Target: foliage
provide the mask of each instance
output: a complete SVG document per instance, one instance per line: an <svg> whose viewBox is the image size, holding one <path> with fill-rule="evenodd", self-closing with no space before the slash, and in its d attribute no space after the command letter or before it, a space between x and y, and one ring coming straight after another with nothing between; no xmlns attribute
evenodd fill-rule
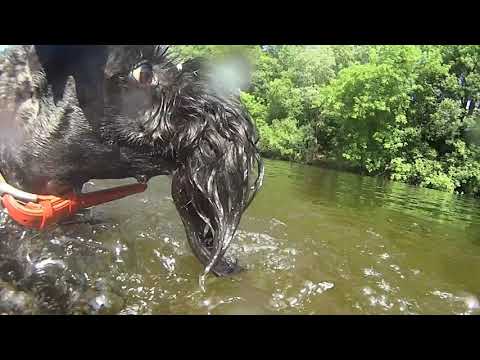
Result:
<svg viewBox="0 0 480 360"><path fill-rule="evenodd" d="M260 146L265 156L300 161L320 158L349 163L367 174L387 176L394 180L445 191L480 194L480 46L241 46L177 46L179 54L185 57L197 56L222 57L241 54L254 65L250 84L242 89L241 98L255 120L260 133Z"/></svg>

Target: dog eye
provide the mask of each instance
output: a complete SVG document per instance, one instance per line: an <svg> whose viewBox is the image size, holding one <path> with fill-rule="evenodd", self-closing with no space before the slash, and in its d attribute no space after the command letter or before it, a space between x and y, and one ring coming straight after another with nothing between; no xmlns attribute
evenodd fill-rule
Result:
<svg viewBox="0 0 480 360"><path fill-rule="evenodd" d="M134 80L143 86L148 86L155 85L156 81L156 77L150 64L142 64L136 68L132 71L131 76Z"/></svg>

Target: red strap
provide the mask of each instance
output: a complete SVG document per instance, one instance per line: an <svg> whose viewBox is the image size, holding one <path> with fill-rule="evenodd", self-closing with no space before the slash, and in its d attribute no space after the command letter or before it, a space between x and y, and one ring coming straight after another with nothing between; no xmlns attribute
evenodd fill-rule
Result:
<svg viewBox="0 0 480 360"><path fill-rule="evenodd" d="M65 198L61 198L52 196L37 195L40 203L30 203L24 204L16 200L10 195L6 195L2 197L2 202L4 206L8 211L10 217L20 224L29 228L42 229L51 224L63 219L73 216L78 210L102 204L129 196L146 190L147 184L133 184L85 194L75 195L71 195Z"/></svg>
<svg viewBox="0 0 480 360"><path fill-rule="evenodd" d="M43 208L43 214L42 221L40 225L40 229L44 229L49 219L53 218L54 214L54 211L53 206L51 201L41 201L40 204Z"/></svg>

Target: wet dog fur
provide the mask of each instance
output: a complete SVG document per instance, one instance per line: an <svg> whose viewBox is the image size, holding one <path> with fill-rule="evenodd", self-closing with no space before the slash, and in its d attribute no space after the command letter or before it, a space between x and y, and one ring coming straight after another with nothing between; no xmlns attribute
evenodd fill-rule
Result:
<svg viewBox="0 0 480 360"><path fill-rule="evenodd" d="M236 273L240 268L233 259L227 259L225 255L243 214L261 186L263 169L257 146L257 135L254 123L236 95L217 92L210 87L211 79L204 61L195 59L184 62L181 68L166 46L139 45L113 46L28 46L12 48L0 60L0 170L9 183L23 190L39 194L61 194L72 189L78 191L91 179L117 179L134 177L143 182L157 175L172 175L172 197L185 228L191 250L208 271L220 276Z"/></svg>

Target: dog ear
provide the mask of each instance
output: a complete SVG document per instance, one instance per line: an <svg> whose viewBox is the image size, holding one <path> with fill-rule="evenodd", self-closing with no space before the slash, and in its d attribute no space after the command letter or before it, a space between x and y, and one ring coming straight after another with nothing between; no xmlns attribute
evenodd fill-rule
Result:
<svg viewBox="0 0 480 360"><path fill-rule="evenodd" d="M31 47L28 53L29 64L32 74L38 74L41 79L45 82L45 86L49 87L53 93L54 101L56 103L62 99L66 81L70 71L69 64L71 57L68 46L50 45L37 45Z"/></svg>
<svg viewBox="0 0 480 360"><path fill-rule="evenodd" d="M96 118L98 114L102 114L103 102L104 71L108 56L108 47L101 45L35 45L28 49L29 66L33 74L37 73L41 73L45 84L53 94L53 100L56 104L64 100L67 82L70 75L75 79L75 87L76 99L73 100L70 92L68 98L72 101L77 102L84 112L87 119L94 129L98 129L99 120Z"/></svg>

